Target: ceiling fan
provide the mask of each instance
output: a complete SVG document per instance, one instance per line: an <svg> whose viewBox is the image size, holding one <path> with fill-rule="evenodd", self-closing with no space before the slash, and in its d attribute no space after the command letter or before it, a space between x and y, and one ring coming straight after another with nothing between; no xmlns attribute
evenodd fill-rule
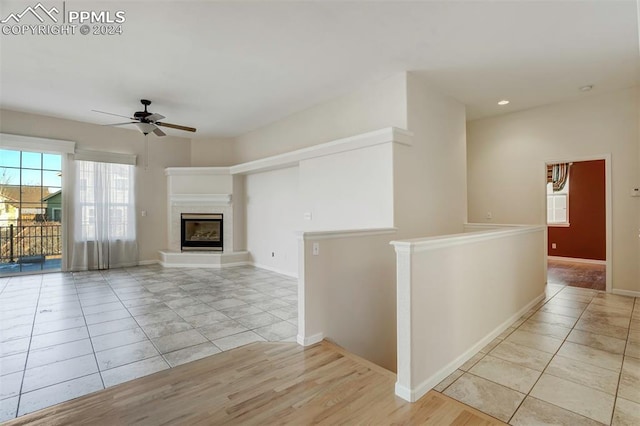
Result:
<svg viewBox="0 0 640 426"><path fill-rule="evenodd" d="M106 126L120 126L124 125L135 124L142 133L146 135L152 132L158 136L167 136L159 127L165 127L192 132L196 132L196 128L168 123L158 121L165 118L162 114L148 112L147 108L151 103L151 101L146 99L141 99L141 102L144 106L144 111L138 111L134 113L132 117L96 110L91 111L126 118L133 121L119 123L109 124Z"/></svg>

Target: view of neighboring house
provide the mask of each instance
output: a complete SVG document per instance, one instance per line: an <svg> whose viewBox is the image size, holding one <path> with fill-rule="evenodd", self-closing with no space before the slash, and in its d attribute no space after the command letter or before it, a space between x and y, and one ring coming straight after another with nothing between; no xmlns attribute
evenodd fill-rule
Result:
<svg viewBox="0 0 640 426"><path fill-rule="evenodd" d="M60 190L52 192L49 188L37 186L1 185L0 190L0 264L11 264L17 261L22 262L27 259L44 259L44 256L59 256L61 252L60 222L62 215L61 194Z"/></svg>
<svg viewBox="0 0 640 426"><path fill-rule="evenodd" d="M54 196L56 193L51 194L47 188L36 186L3 185L0 189L0 221L2 221L2 225L7 225L11 222L25 221L42 220L48 212L43 206L43 202ZM47 207L51 205L51 213L56 208L60 209L61 205L60 203L61 197L54 197L51 202L47 201ZM47 215L46 218L53 218L53 215ZM60 190L56 192L60 195Z"/></svg>
<svg viewBox="0 0 640 426"><path fill-rule="evenodd" d="M45 210L46 220L49 221L60 222L62 217L62 191L60 190L43 197L42 202L46 205Z"/></svg>

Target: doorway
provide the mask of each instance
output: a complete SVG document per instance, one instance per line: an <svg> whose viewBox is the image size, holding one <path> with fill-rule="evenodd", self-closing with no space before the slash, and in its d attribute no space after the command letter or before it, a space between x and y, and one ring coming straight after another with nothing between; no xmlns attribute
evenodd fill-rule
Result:
<svg viewBox="0 0 640 426"><path fill-rule="evenodd" d="M62 219L63 215L62 192L62 155L49 153L4 149L0 149L0 276L60 270L62 259Z"/></svg>
<svg viewBox="0 0 640 426"><path fill-rule="evenodd" d="M610 164L609 155L593 158L582 158L566 161L546 162L547 183L546 188L547 252L548 282L558 284L611 292L611 286L611 211Z"/></svg>

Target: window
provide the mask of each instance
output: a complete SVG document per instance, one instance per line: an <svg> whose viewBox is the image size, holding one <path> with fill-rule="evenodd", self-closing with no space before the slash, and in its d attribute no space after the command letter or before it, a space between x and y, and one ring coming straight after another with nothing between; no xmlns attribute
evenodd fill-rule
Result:
<svg viewBox="0 0 640 426"><path fill-rule="evenodd" d="M61 197L62 177L62 156L58 154L7 149L0 149L0 273L33 272L46 269L59 269L62 252L61 237L61 223L50 220L49 212L57 209L59 218L62 213Z"/></svg>
<svg viewBox="0 0 640 426"><path fill-rule="evenodd" d="M77 205L80 216L79 224L80 230L77 234L81 241L97 241L136 240L135 223L134 186L134 166L122 164L117 164L86 161L76 161L76 165L80 184L78 195Z"/></svg>
<svg viewBox="0 0 640 426"><path fill-rule="evenodd" d="M547 225L564 226L569 226L569 182L568 179L562 190L554 192L553 189L553 183L547 183Z"/></svg>

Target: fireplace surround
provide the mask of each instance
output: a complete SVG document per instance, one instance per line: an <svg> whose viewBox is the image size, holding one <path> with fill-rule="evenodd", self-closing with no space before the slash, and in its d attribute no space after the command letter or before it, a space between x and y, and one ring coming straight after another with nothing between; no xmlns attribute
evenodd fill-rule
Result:
<svg viewBox="0 0 640 426"><path fill-rule="evenodd" d="M209 213L181 213L181 251L190 251L194 250L205 251L223 251L223 214Z"/></svg>

